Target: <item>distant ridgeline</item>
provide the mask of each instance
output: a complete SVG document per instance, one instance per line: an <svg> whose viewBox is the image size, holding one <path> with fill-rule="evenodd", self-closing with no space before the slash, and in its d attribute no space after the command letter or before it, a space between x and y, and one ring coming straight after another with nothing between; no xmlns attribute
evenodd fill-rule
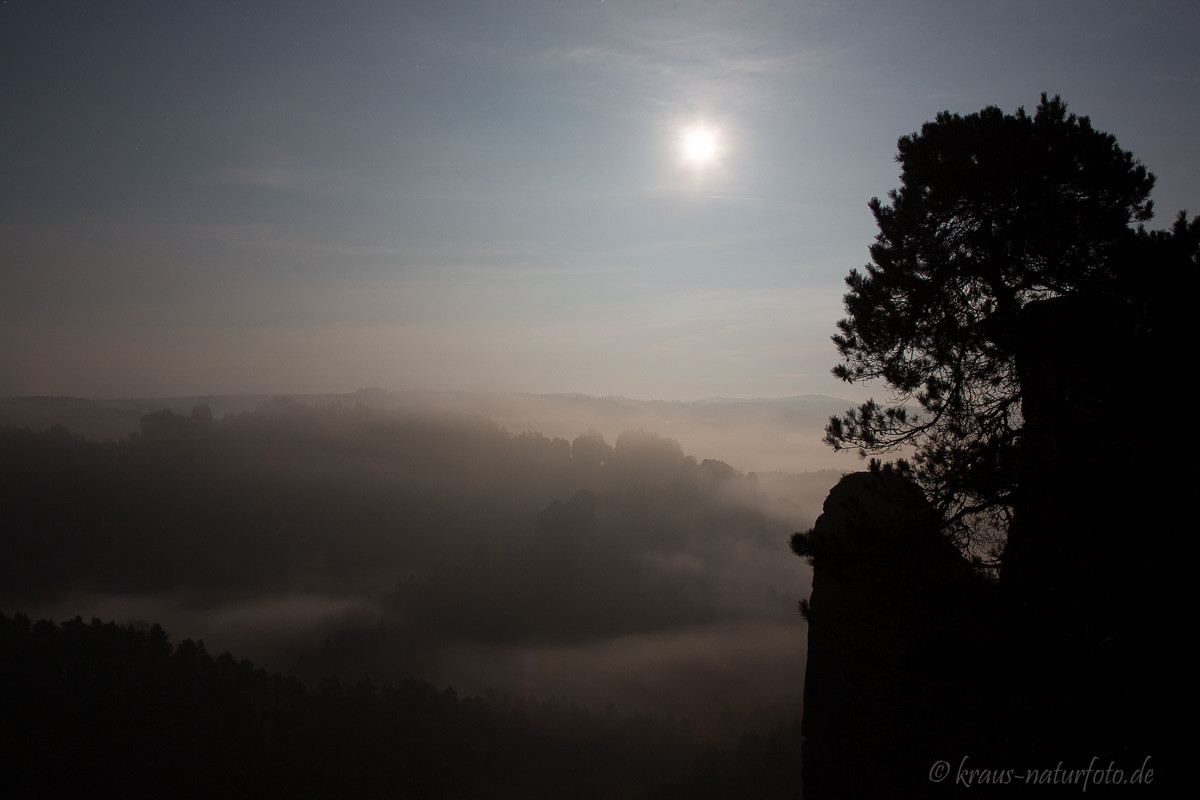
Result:
<svg viewBox="0 0 1200 800"><path fill-rule="evenodd" d="M159 437L197 435L211 431L214 424L214 416L210 406L202 403L193 407L191 415L187 417L173 413L170 409L163 409L143 415L140 419L140 434L145 437Z"/></svg>
<svg viewBox="0 0 1200 800"><path fill-rule="evenodd" d="M1182 347L1102 302L1077 297L1030 303L1019 321L1018 369L1022 375L1024 430L1019 493L998 579L981 576L939 532L939 519L915 485L886 466L848 476L831 492L813 530L793 537L793 550L814 565L813 596L801 606L810 623L804 706L804 782L806 798L936 796L993 790L1004 796L1080 795L1083 776L1066 772L1093 767L1086 796L1174 796L1193 760L1182 745L1193 693L1185 676L1187 558L1183 518L1193 510L1198 469L1177 445L1162 446L1160 430L1129 412L1146 404L1145 375L1166 376L1171 355ZM1113 785L1116 766L1129 781L1140 768L1141 785Z"/></svg>

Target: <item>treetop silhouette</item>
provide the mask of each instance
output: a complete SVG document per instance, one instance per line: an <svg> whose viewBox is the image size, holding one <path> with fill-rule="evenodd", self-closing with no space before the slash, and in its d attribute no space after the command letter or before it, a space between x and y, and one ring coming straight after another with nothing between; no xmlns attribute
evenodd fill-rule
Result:
<svg viewBox="0 0 1200 800"><path fill-rule="evenodd" d="M832 373L846 382L881 380L892 390L886 404L870 400L827 424L825 442L836 449L856 448L862 456L911 451L912 459L898 464L916 478L945 519L947 531L966 549L1003 541L1018 484L1023 392L1016 360L1022 311L1031 303L1068 294L1128 301L1136 283L1129 275L1165 249L1161 242L1195 229L1182 216L1174 232L1148 234L1138 225L1153 216L1149 195L1156 179L1111 135L1094 129L1088 118L1069 114L1062 99L1043 96L1034 114L1006 114L994 106L965 116L943 112L917 132L899 139L900 188L869 204L879 229L867 266L849 273L844 301L847 313L833 339L842 358Z"/></svg>

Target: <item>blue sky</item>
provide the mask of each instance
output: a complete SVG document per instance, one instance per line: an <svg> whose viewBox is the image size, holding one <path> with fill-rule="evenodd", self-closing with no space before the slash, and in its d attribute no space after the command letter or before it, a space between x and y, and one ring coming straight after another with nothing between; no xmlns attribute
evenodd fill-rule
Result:
<svg viewBox="0 0 1200 800"><path fill-rule="evenodd" d="M1042 91L1060 95L1157 173L1156 225L1165 227L1181 207L1200 213L1200 7L1193 2L691 2L687 0L503 0L464 2L68 2L8 0L0 13L0 395L124 396L349 391L361 387L577 392L668 399L833 394L856 398L866 392L829 377L844 275L864 263L875 229L866 202L896 186L895 141L940 112L1035 106ZM684 159L680 137L697 124L716 136L715 157L702 165Z"/></svg>

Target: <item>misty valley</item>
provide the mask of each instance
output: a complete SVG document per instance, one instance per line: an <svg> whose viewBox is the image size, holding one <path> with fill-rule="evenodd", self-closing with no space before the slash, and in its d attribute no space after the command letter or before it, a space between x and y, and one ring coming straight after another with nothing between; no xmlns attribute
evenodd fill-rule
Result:
<svg viewBox="0 0 1200 800"><path fill-rule="evenodd" d="M140 416L139 431L114 442L89 439L60 425L40 430L10 424L0 433L5 557L0 563L0 612L22 615L6 621L8 643L20 652L117 642L171 665L183 657L244 688L212 702L247 706L232 714L283 713L288 727L321 729L312 714L346 714L339 691L374 697L368 731L402 706L426 703L461 716L469 705L517 741L531 741L524 778L484 770L470 791L530 793L564 786L550 771L532 769L570 742L610 740L609 751L576 754L596 796L682 792L703 764L735 774L739 747L760 755L767 741L798 740L806 632L796 606L812 579L808 566L788 554L788 535L812 523L818 503L840 472L746 474L721 460L689 457L677 440L636 428L608 440L594 429L568 438L511 432L485 416L459 411L276 399L218 417L206 403L181 414L166 408ZM645 753L670 750L614 783L592 773L610 774L635 746ZM245 745L254 753L266 743L293 754L309 751L258 730ZM434 758L453 774L475 774L474 760L439 752ZM798 774L785 748L777 753L780 786L793 788ZM438 795L439 780L417 769L411 789ZM569 712L575 721L561 737L546 732L547 719ZM438 720L400 737L451 736ZM657 746L620 733L636 724L651 727ZM278 759L265 758L247 774L279 769ZM90 644L45 644L78 636ZM392 771L381 786L404 777ZM722 786L711 774L700 784ZM454 736L484 735L458 728Z"/></svg>
<svg viewBox="0 0 1200 800"><path fill-rule="evenodd" d="M512 4L221 4L0 3L0 90L13 122L0 128L0 797L786 798L1191 796L1191 584L1186 527L1200 470L1187 445L1162 445L1183 397L1171 378L1195 359L1194 300L1200 293L1200 218L1181 210L1160 226L1154 209L1195 207L1195 47L1182 9L985 4L971 10L818 3L516 3ZM865 197L876 230L863 263L857 208ZM1098 126L1115 124L1147 154L1145 164ZM363 377L400 389L304 394L359 384ZM1067 105L1059 85L1095 107L1096 123ZM632 392L650 400L515 391ZM934 97L949 106L913 130ZM901 130L892 159L875 138Z"/></svg>

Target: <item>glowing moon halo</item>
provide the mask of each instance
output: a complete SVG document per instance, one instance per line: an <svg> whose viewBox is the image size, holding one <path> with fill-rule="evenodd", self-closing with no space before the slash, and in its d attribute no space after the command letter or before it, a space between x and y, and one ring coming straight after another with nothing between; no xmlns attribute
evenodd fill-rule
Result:
<svg viewBox="0 0 1200 800"><path fill-rule="evenodd" d="M702 164L712 161L717 152L717 139L715 134L712 130L701 127L695 127L683 132L682 143L684 157L689 161L696 164Z"/></svg>

